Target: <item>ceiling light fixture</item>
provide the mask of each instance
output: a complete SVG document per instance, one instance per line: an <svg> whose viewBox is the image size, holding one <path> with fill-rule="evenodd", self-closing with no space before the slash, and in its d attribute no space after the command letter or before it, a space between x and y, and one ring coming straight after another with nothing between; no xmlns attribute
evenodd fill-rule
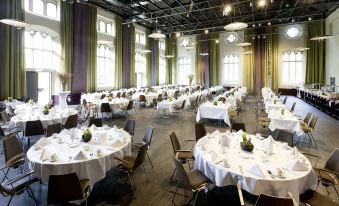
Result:
<svg viewBox="0 0 339 206"><path fill-rule="evenodd" d="M269 25L271 25L271 22L266 23Z"/></svg>
<svg viewBox="0 0 339 206"><path fill-rule="evenodd" d="M165 55L165 58L173 58L175 56L173 55Z"/></svg>
<svg viewBox="0 0 339 206"><path fill-rule="evenodd" d="M318 42L333 38L335 36L326 34L325 35L326 31L324 33L323 28L324 28L323 25L323 18L322 18L323 16L321 15L321 26L320 24L321 30L321 34L323 35L319 35L314 37L309 40L314 41L318 41ZM321 1L321 9L323 9L323 6Z"/></svg>
<svg viewBox="0 0 339 206"><path fill-rule="evenodd" d="M209 33L209 30L205 30L204 33L207 34Z"/></svg>
<svg viewBox="0 0 339 206"><path fill-rule="evenodd" d="M30 24L28 24L20 20L14 19L1 19L0 21L1 23L16 27L20 29L21 28L25 28L30 26Z"/></svg>
<svg viewBox="0 0 339 206"><path fill-rule="evenodd" d="M200 56L208 56L210 54L206 52L204 53L200 53Z"/></svg>
<svg viewBox="0 0 339 206"><path fill-rule="evenodd" d="M260 7L264 7L266 5L266 1L264 0L259 0L258 3L259 8Z"/></svg>
<svg viewBox="0 0 339 206"><path fill-rule="evenodd" d="M252 51L244 51L243 54L247 55L252 54Z"/></svg>
<svg viewBox="0 0 339 206"><path fill-rule="evenodd" d="M156 23L155 26L155 32L154 32L147 37L149 37L155 39L159 39L166 38L166 35L161 33L161 31L159 30L157 30L158 19L156 19L155 22Z"/></svg>
<svg viewBox="0 0 339 206"><path fill-rule="evenodd" d="M303 47L299 47L294 50L299 51L303 52L308 50L311 48Z"/></svg>
<svg viewBox="0 0 339 206"><path fill-rule="evenodd" d="M219 40L214 41L218 44L219 42Z"/></svg>
<svg viewBox="0 0 339 206"><path fill-rule="evenodd" d="M180 37L181 36L180 32L177 32L176 35L176 37Z"/></svg>
<svg viewBox="0 0 339 206"><path fill-rule="evenodd" d="M242 47L249 46L252 44L249 42L244 42L236 44L236 46L241 46Z"/></svg>
<svg viewBox="0 0 339 206"><path fill-rule="evenodd" d="M228 15L231 11L232 9L231 5L226 5L223 11L223 16L224 16Z"/></svg>
<svg viewBox="0 0 339 206"><path fill-rule="evenodd" d="M242 30L248 27L248 24L241 22L235 22L231 23L225 26L224 29L228 31L237 31Z"/></svg>

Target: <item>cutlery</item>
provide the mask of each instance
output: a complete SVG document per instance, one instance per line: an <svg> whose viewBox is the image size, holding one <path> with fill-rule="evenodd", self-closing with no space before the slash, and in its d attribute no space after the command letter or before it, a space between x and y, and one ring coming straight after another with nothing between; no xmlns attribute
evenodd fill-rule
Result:
<svg viewBox="0 0 339 206"><path fill-rule="evenodd" d="M270 175L272 178L273 179L275 179L275 177L270 170L267 170L267 171Z"/></svg>

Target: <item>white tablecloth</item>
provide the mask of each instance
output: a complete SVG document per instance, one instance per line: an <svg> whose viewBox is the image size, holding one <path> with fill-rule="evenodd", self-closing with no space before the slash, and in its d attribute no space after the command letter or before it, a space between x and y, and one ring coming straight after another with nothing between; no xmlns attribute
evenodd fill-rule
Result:
<svg viewBox="0 0 339 206"><path fill-rule="evenodd" d="M33 108L28 108L21 110L16 110L16 115L11 118L11 122L12 122L17 126L24 128L27 121L40 120L41 120L42 124L45 129L48 125L58 123L64 124L69 116L72 115L76 114L79 112L76 110L71 108L67 109L61 109L53 107L47 115L43 114L43 108L41 107L31 107Z"/></svg>
<svg viewBox="0 0 339 206"><path fill-rule="evenodd" d="M150 106L153 102L153 99L155 99L159 96L158 95L157 93L149 92L151 93L137 92L134 95L133 93L132 99L138 101L140 96L140 95L144 95L146 100L146 106Z"/></svg>
<svg viewBox="0 0 339 206"><path fill-rule="evenodd" d="M21 101L15 100L14 100L11 102L10 102L6 100L4 101L2 101L6 106L7 107L11 106L13 109L17 109L15 108L19 105L22 105L26 103Z"/></svg>
<svg viewBox="0 0 339 206"><path fill-rule="evenodd" d="M270 110L268 114L268 116L271 120L269 127L272 131L273 131L277 129L281 129L293 131L298 133L302 132L299 121L290 111L285 109L284 111L284 115L281 114L281 109L277 110Z"/></svg>
<svg viewBox="0 0 339 206"><path fill-rule="evenodd" d="M116 156L120 158L127 155L131 155L131 138L128 133L121 129L115 129L111 128L107 129L93 127L92 134L93 136L91 141L87 143L81 142L82 131L75 129L75 138L72 144L71 134L71 130L63 130L57 137L43 138L28 150L27 155L28 160L31 162L35 171L34 175L42 179L43 182L48 182L49 175L54 174L61 174L73 172L77 173L79 179L89 179L91 187L98 181L105 177L107 171L117 164L117 161L113 158ZM51 157L54 153L58 157L56 161L52 161L51 158L44 161L41 159L42 153L47 151ZM78 160L74 157L81 151L85 154L85 158ZM50 141L47 145L36 147L39 145L44 145L41 143L47 139ZM97 154L97 150L101 150L101 155ZM62 139L62 143L59 143L60 139Z"/></svg>
<svg viewBox="0 0 339 206"><path fill-rule="evenodd" d="M114 98L110 101L107 100L109 99L105 97L105 98L101 100L97 100L93 102L96 106L98 109L99 112L100 110L101 104L104 103L109 103L111 109L116 110L120 109L127 106L129 102L129 100L125 98Z"/></svg>
<svg viewBox="0 0 339 206"><path fill-rule="evenodd" d="M211 102L207 101L199 106L196 117L196 121L199 122L202 118L215 119L219 120L222 119L226 124L230 125L230 121L228 111L231 106L231 104L227 103L223 104L222 102L218 102L218 105L215 105Z"/></svg>
<svg viewBox="0 0 339 206"><path fill-rule="evenodd" d="M286 109L286 106L279 101L278 100L275 104L274 101L274 100L272 101L267 101L265 102L265 106L266 112L270 112L268 111L273 110Z"/></svg>
<svg viewBox="0 0 339 206"><path fill-rule="evenodd" d="M167 110L171 113L173 113L174 108L175 106L179 106L182 102L183 101L175 100L174 97L171 101L169 100L164 100L160 102L158 102L157 107L158 110L162 109L164 110L169 109Z"/></svg>
<svg viewBox="0 0 339 206"><path fill-rule="evenodd" d="M292 149L285 144L274 141L273 148L273 154L269 156L265 151L265 147L267 140L262 140L258 139L254 136L250 136L254 145L254 152L246 152L241 149L240 144L242 140L241 133L236 133L228 134L216 132L201 139L197 142L194 150L195 164L195 168L201 171L219 187L236 184L239 180L243 189L255 195L264 194L282 197L286 197L287 192L291 192L296 199L299 200L299 195L316 184L317 180L316 176L309 161L301 154L297 151L297 155L292 154ZM286 169L290 161L297 161L302 162L306 170L304 171L295 171ZM230 148L223 147L220 143L220 135L227 135L230 139ZM258 165L265 176L261 177L256 175L249 170L255 165ZM274 175L277 168L281 168L284 173L283 178L276 175L273 179L267 172L269 169ZM225 159L229 162L227 167L224 162Z"/></svg>

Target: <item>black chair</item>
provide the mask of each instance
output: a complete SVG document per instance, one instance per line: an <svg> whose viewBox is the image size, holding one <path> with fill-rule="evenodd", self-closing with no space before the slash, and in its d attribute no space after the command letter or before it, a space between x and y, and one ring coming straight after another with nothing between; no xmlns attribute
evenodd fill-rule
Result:
<svg viewBox="0 0 339 206"><path fill-rule="evenodd" d="M283 101L283 104L286 104L287 100L287 96L286 95Z"/></svg>
<svg viewBox="0 0 339 206"><path fill-rule="evenodd" d="M25 134L24 132L26 139L27 137L28 143L28 148L30 145L30 138L34 136L41 136L45 134L44 131L44 129L41 121L39 120L35 120L33 121L27 121L26 123L25 130Z"/></svg>
<svg viewBox="0 0 339 206"><path fill-rule="evenodd" d="M93 118L89 119L88 127L92 127L90 126L95 125L97 127L102 127L102 119L100 118Z"/></svg>
<svg viewBox="0 0 339 206"><path fill-rule="evenodd" d="M286 142L290 147L294 147L294 143L293 138L294 137L293 133L289 132L290 131L282 130L278 129L277 132L277 134L275 138L276 141Z"/></svg>
<svg viewBox="0 0 339 206"><path fill-rule="evenodd" d="M130 100L127 106L120 109L123 109L121 110L125 112L125 118L127 118L127 115L128 111L132 110L134 108L133 104L134 104L133 100Z"/></svg>
<svg viewBox="0 0 339 206"><path fill-rule="evenodd" d="M145 134L143 139L142 142L137 143L133 143L133 149L138 149L142 146L146 144L148 145L148 148L146 153L149 160L151 164L151 165L153 169L153 165L152 162L148 153L148 151L150 148L153 135L153 132L154 128L152 127L148 127Z"/></svg>
<svg viewBox="0 0 339 206"><path fill-rule="evenodd" d="M135 198L134 186L133 186L131 178L131 174L133 174L135 170L139 168L141 166L143 167L147 180L149 183L149 179L145 168L144 163L146 156L148 148L148 146L149 145L145 144L139 148L138 152L136 157L130 156L126 156L122 158L115 157L120 162L122 163L118 165L118 167L119 169L127 174L133 191L133 197Z"/></svg>
<svg viewBox="0 0 339 206"><path fill-rule="evenodd" d="M125 126L124 125L124 130L129 133L132 137L134 137L135 127L135 120L129 120L131 119L127 120Z"/></svg>
<svg viewBox="0 0 339 206"><path fill-rule="evenodd" d="M65 124L64 123L63 128L68 129L74 128L77 127L78 121L78 114L74 114L74 115L67 116L69 117L67 118Z"/></svg>
<svg viewBox="0 0 339 206"><path fill-rule="evenodd" d="M293 199L289 193L288 193L290 197L286 198L283 198L271 196L263 194L260 194L260 195L256 202L255 206L298 206L298 205Z"/></svg>
<svg viewBox="0 0 339 206"><path fill-rule="evenodd" d="M57 124L52 124L47 126L46 132L46 136L49 137L53 135L55 133L60 133L62 130L62 125L59 123L55 123Z"/></svg>
<svg viewBox="0 0 339 206"><path fill-rule="evenodd" d="M15 134L10 134L3 139L3 148L6 166L2 168L2 170L7 169L5 173L4 178L2 181L6 178L8 173L10 169L18 169L18 167L22 173L25 159L25 154L24 149L17 135Z"/></svg>
<svg viewBox="0 0 339 206"><path fill-rule="evenodd" d="M34 201L36 206L38 206L38 203L30 187L33 183L37 182L40 180L37 178L33 178L32 175L35 171L31 171L20 174L13 178L3 181L0 186L0 193L5 197L11 196L10 197L10 199L6 206L9 206L11 202L13 197L16 196L23 194L26 190L29 195ZM6 167L0 169L1 170L3 170L10 166L6 166ZM27 201L25 201L26 203L27 205Z"/></svg>
<svg viewBox="0 0 339 206"><path fill-rule="evenodd" d="M87 199L89 195L90 191L89 180L87 179L83 180L79 180L77 174L75 173L68 173L70 174L54 175L50 175L49 178L48 187L47 202L48 204L65 203L72 201L85 199L87 206Z"/></svg>
<svg viewBox="0 0 339 206"><path fill-rule="evenodd" d="M196 141L197 141L201 138L205 136L206 136L206 130L204 126L204 124L199 122L200 123L195 123L195 129Z"/></svg>
<svg viewBox="0 0 339 206"><path fill-rule="evenodd" d="M312 190L307 190L301 195L300 196L300 201L309 205L314 206L322 206L320 205L329 206L339 206L339 205L338 201L333 200L328 196L323 195L316 191Z"/></svg>
<svg viewBox="0 0 339 206"><path fill-rule="evenodd" d="M111 108L109 104L110 103L102 103L100 107L100 112L103 113L110 113L112 115L113 110Z"/></svg>
<svg viewBox="0 0 339 206"><path fill-rule="evenodd" d="M243 130L241 131L246 132L245 124L243 123L237 122L237 123L235 122L231 124L231 132L235 131L236 132L240 130Z"/></svg>

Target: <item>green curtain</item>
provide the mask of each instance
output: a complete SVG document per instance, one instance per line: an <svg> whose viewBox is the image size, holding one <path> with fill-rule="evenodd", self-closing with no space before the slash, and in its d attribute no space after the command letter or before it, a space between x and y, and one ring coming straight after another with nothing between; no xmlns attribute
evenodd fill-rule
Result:
<svg viewBox="0 0 339 206"><path fill-rule="evenodd" d="M253 59L253 43L254 43L252 38L253 34L253 29L246 29L244 33L244 36L245 42L251 42L252 44L251 46L248 46L244 47L244 51L249 53L244 54L243 59L244 57L243 80L243 85L248 88L247 89L248 92L253 92L253 63L254 63Z"/></svg>
<svg viewBox="0 0 339 206"><path fill-rule="evenodd" d="M69 4L71 3L65 1L61 1L61 7L60 11L61 13L60 18L61 16L60 23L60 31L61 53L61 67L60 72L63 74L72 74L73 58L73 4ZM71 89L71 83L70 81L67 85L66 90L70 91Z"/></svg>
<svg viewBox="0 0 339 206"><path fill-rule="evenodd" d="M7 99L9 96L15 98L19 98L26 95L26 82L25 67L24 52L23 29L18 29L8 25L0 24L0 64L1 62L0 71L0 99ZM13 19L24 20L24 12L22 2L21 0L0 0L0 19L8 18Z"/></svg>
<svg viewBox="0 0 339 206"><path fill-rule="evenodd" d="M209 53L210 79L210 86L214 86L218 85L218 78L219 60L219 43L216 42L216 40L219 40L219 33L212 33L210 34L209 49Z"/></svg>
<svg viewBox="0 0 339 206"><path fill-rule="evenodd" d="M269 82L268 79L271 66L271 59L272 61L271 54L271 38L265 36L265 40L264 57L265 61L264 62L263 82L263 87L268 87ZM270 28L266 28L266 34L269 34L270 30Z"/></svg>
<svg viewBox="0 0 339 206"><path fill-rule="evenodd" d="M276 91L279 89L279 83L280 85L279 78L279 50L278 52L279 46L279 39L278 28L272 28L270 36L271 44L271 69L270 67L271 74L272 88L275 92Z"/></svg>
<svg viewBox="0 0 339 206"><path fill-rule="evenodd" d="M122 88L122 21L121 17L117 16L115 16L115 24L116 28L115 43L115 79L114 86L117 90L118 89Z"/></svg>
<svg viewBox="0 0 339 206"><path fill-rule="evenodd" d="M315 41L309 40L312 38L316 36L323 35L325 32L325 23L317 22L311 22L307 24L307 47L310 49L307 51L306 72L305 84L320 83L325 83L325 48L326 42L324 41Z"/></svg>
<svg viewBox="0 0 339 206"><path fill-rule="evenodd" d="M176 76L177 58L177 41L176 37L171 37L173 38L166 38L166 55L173 55L173 57L171 58L167 58L166 71L166 83L169 84L175 84L176 82Z"/></svg>
<svg viewBox="0 0 339 206"><path fill-rule="evenodd" d="M165 74L160 74L159 69L160 65L158 64L160 63L159 58L160 58L159 51L159 42L158 40L154 40L156 44L155 47L155 55L154 53L155 57L155 84L158 85L159 85L159 77L160 75L164 75Z"/></svg>
<svg viewBox="0 0 339 206"><path fill-rule="evenodd" d="M134 87L136 86L135 81L135 27L133 26L130 27L131 35L131 42L130 65L130 87Z"/></svg>
<svg viewBox="0 0 339 206"><path fill-rule="evenodd" d="M88 41L89 41L88 49L88 53L87 74L87 91L90 92L94 92L96 89L96 62L97 42L97 31L96 27L97 23L97 9L93 7L89 7L89 37Z"/></svg>
<svg viewBox="0 0 339 206"><path fill-rule="evenodd" d="M196 67L195 68L195 80L196 84L201 85L202 85L203 81L202 66L201 68L202 62L202 56L200 54L202 51L202 42L200 40L202 39L201 34L197 34L196 37L196 42L195 63Z"/></svg>
<svg viewBox="0 0 339 206"><path fill-rule="evenodd" d="M149 87L151 84L151 55L154 55L150 53L146 53L146 85ZM151 38L147 37L151 34L151 31L148 29L146 29L146 42L145 49L147 50L151 50Z"/></svg>

